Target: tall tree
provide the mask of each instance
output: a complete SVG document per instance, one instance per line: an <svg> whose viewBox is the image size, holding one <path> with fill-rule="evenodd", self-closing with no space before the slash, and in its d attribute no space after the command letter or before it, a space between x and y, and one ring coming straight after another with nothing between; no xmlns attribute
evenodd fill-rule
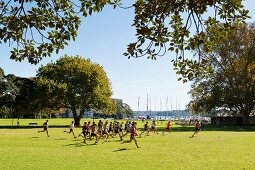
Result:
<svg viewBox="0 0 255 170"><path fill-rule="evenodd" d="M8 112L8 115L11 116L12 116L13 112L13 107L15 103L16 97L18 95L19 91L18 87L15 84L16 76L12 74L5 75L3 69L0 68L0 106L2 111Z"/></svg>
<svg viewBox="0 0 255 170"><path fill-rule="evenodd" d="M116 112L115 114L116 118L121 119L125 118L129 117L127 118L133 117L133 111L128 104L120 102L117 102L116 105Z"/></svg>
<svg viewBox="0 0 255 170"><path fill-rule="evenodd" d="M173 60L174 64L182 75L190 75L189 77L197 75L202 71L207 70L202 66L205 61L200 58L200 53L197 53L199 57L194 60L185 59L184 51L201 47L201 45L206 45L208 50L212 50L212 44L219 42L215 39L215 35L208 36L206 32L213 30L216 32L218 37L225 38L225 33L232 30L233 22L244 22L248 17L248 11L244 9L242 4L243 0L210 0L206 1L200 0L175 0L171 1L161 0L135 0L131 2L131 6L135 11L134 22L133 26L136 27L136 31L137 41L128 45L127 53L124 54L130 57L141 57L145 55L154 60L158 56L164 55L167 50L176 52L176 59ZM43 57L50 56L53 52L57 52L65 47L71 39L75 40L80 23L80 18L102 10L104 6L108 4L125 8L121 6L121 0L80 0L76 1L72 0L16 0L0 1L0 43L16 44L11 52L11 58L20 61L26 59L31 63L35 64L39 62ZM218 25L219 22L223 22L225 24ZM193 72L196 74L188 74ZM188 80L184 77L184 81Z"/></svg>
<svg viewBox="0 0 255 170"><path fill-rule="evenodd" d="M15 81L15 84L18 89L19 89L19 93L16 95L15 102L13 107L14 111L14 115L12 116L19 117L34 117L40 110L40 108L37 101L39 101L36 99L41 97L36 95L36 85L35 78L25 78L17 77Z"/></svg>
<svg viewBox="0 0 255 170"><path fill-rule="evenodd" d="M114 104L111 99L112 91L111 92L110 82L105 72L101 66L97 64L93 63L88 59L84 59L78 56L66 56L62 57L54 63L50 63L45 66L41 66L38 71L38 76L37 85L38 91L41 91L42 95L42 105L47 105L52 108L67 108L71 110L74 117L75 125L79 125L84 112L90 110L90 109L99 110L103 112L110 113L114 110Z"/></svg>
<svg viewBox="0 0 255 170"><path fill-rule="evenodd" d="M240 114L243 118L243 124L249 124L249 116L255 108L255 39L255 24L248 25L244 25L240 26L235 30L233 34L229 35L228 40L225 40L225 43L217 46L219 47L211 53L203 53L204 57L210 59L210 66L214 68L215 73L210 76L207 80L201 79L197 79L193 85L192 89L190 92L192 96L192 100L189 105L192 110L209 112L213 110L224 109L222 108L228 109L237 114Z"/></svg>

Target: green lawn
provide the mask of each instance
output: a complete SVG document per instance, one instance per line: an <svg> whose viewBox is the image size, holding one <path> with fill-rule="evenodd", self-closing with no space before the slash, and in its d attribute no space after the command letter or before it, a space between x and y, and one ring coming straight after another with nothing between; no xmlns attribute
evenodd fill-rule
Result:
<svg viewBox="0 0 255 170"><path fill-rule="evenodd" d="M174 132L164 134L152 134L137 139L141 148L137 149L134 143L122 144L118 141L118 138L110 138L110 142L107 143L101 140L98 145L92 145L93 141L88 141L89 145L82 145L82 138L75 139L70 135L63 133L66 128L49 128L50 137L47 137L45 133L37 133L38 128L10 129L0 129L0 169L93 169L97 170L104 169L134 169L138 170L143 169L153 169L157 170L166 169L210 169L214 170L223 169L240 169L255 169L254 153L255 149L255 136L253 131L244 131L237 127L236 132L232 130L228 131L215 130L209 129L201 132L194 138L189 138L192 134L191 127L187 127L173 126ZM60 125L69 124L72 119L54 119L49 121L50 125ZM3 125L6 120L0 119L0 125ZM81 131L79 127L75 129L76 134ZM44 120L35 120L42 124ZM138 128L143 127L139 121ZM159 122L161 129L164 125ZM27 121L31 120L21 120L21 123ZM130 138L127 135L126 139Z"/></svg>

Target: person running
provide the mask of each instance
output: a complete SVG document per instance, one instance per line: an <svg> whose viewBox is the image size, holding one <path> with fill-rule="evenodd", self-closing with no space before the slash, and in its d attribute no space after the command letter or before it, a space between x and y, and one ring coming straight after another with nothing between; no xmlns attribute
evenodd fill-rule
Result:
<svg viewBox="0 0 255 170"><path fill-rule="evenodd" d="M87 134L90 138L91 134L91 123L92 122L88 121L87 128Z"/></svg>
<svg viewBox="0 0 255 170"><path fill-rule="evenodd" d="M149 127L148 120L144 125L144 129L143 130L139 136L140 138L141 136L144 132L147 132L147 137L149 132Z"/></svg>
<svg viewBox="0 0 255 170"><path fill-rule="evenodd" d="M192 138L196 136L194 135L197 134L200 129L200 127L199 120L196 120L194 125L195 129L195 131L193 135L191 136Z"/></svg>
<svg viewBox="0 0 255 170"><path fill-rule="evenodd" d="M108 134L112 136L114 135L112 135L113 131L113 125L111 121L108 129Z"/></svg>
<svg viewBox="0 0 255 170"><path fill-rule="evenodd" d="M76 138L76 137L74 133L74 121L72 121L69 127L70 127L69 132L65 130L64 129L64 134L65 132L69 134L72 133L74 138Z"/></svg>
<svg viewBox="0 0 255 170"><path fill-rule="evenodd" d="M169 120L166 124L165 129L163 132L163 135L166 130L168 132L171 133L171 124Z"/></svg>
<svg viewBox="0 0 255 170"><path fill-rule="evenodd" d="M103 123L100 119L97 126L98 127L98 131L101 135L102 133L103 127Z"/></svg>
<svg viewBox="0 0 255 170"><path fill-rule="evenodd" d="M120 124L119 122L115 122L114 128L114 132L115 136L118 134L120 139L120 141L124 140L122 138L122 133L119 131L121 131Z"/></svg>
<svg viewBox="0 0 255 170"><path fill-rule="evenodd" d="M151 129L153 132L158 134L156 125L156 121L154 120L153 120L151 125Z"/></svg>
<svg viewBox="0 0 255 170"><path fill-rule="evenodd" d="M127 132L127 129L129 125L129 121L126 121L124 130Z"/></svg>
<svg viewBox="0 0 255 170"><path fill-rule="evenodd" d="M101 137L105 136L105 141L108 142L109 132L109 127L108 122L107 120L103 126L103 129L101 135L99 132L97 136L96 135L96 140L94 144L97 144L101 138Z"/></svg>
<svg viewBox="0 0 255 170"><path fill-rule="evenodd" d="M132 122L130 132L130 139L122 142L125 143L131 143L134 139L137 148L140 148L138 145L137 141L135 137L136 135L137 137L136 127L137 123L136 122Z"/></svg>
<svg viewBox="0 0 255 170"><path fill-rule="evenodd" d="M131 122L129 121L127 121L126 125L125 123L125 128L126 132L123 136L122 134L122 138L125 136L130 133L131 127Z"/></svg>
<svg viewBox="0 0 255 170"><path fill-rule="evenodd" d="M21 125L20 124L19 118L17 121L17 126Z"/></svg>
<svg viewBox="0 0 255 170"><path fill-rule="evenodd" d="M97 126L94 121L90 127L91 131L90 138L90 140L95 137L97 136L96 129Z"/></svg>
<svg viewBox="0 0 255 170"><path fill-rule="evenodd" d="M47 121L43 123L43 128L45 128L41 131L38 131L38 133L42 132L46 132L46 133L49 138L48 129L48 125L49 127L48 120L45 120Z"/></svg>
<svg viewBox="0 0 255 170"><path fill-rule="evenodd" d="M123 135L123 126L124 122L121 122L119 126L119 134L120 132L122 137Z"/></svg>
<svg viewBox="0 0 255 170"><path fill-rule="evenodd" d="M84 122L84 124L82 128L82 133L80 134L78 135L81 136L81 134L83 134L84 141L83 142L84 144L88 144L86 143L87 135L87 122Z"/></svg>

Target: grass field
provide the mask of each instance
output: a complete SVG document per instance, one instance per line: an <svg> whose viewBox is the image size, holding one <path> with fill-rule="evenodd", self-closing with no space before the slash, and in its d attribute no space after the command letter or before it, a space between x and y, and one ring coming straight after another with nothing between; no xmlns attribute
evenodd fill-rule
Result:
<svg viewBox="0 0 255 170"><path fill-rule="evenodd" d="M215 130L208 128L201 132L194 138L189 138L192 134L192 127L187 127L173 126L173 133L169 133L152 134L137 139L141 148L137 149L134 143L125 144L121 144L118 138L110 138L110 142L105 142L101 140L98 145L92 145L93 141L88 141L88 145L82 144L82 138L74 138L62 131L68 128L49 128L50 138L43 133L37 133L37 131L42 129L34 128L10 129L0 128L0 169L93 169L97 170L104 169L106 170L111 169L133 169L140 170L155 169L159 170L164 169L210 169L214 170L223 169L239 169L237 170L245 169L249 170L255 169L255 161L254 157L255 149L255 133L251 131L254 128L230 128L226 127L228 131L223 131L220 129ZM72 119L49 119L50 125L62 125L69 124ZM21 125L27 126L30 121L37 122L42 124L44 120L21 120ZM0 125L10 125L6 119L0 119ZM79 127L75 129L76 134L81 131ZM159 128L163 128L164 124L158 123ZM138 122L138 128L142 128L141 122ZM125 139L129 139L128 135Z"/></svg>

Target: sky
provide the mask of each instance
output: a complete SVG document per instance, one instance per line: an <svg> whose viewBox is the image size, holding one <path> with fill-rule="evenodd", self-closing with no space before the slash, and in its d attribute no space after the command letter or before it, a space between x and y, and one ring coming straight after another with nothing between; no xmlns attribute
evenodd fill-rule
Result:
<svg viewBox="0 0 255 170"><path fill-rule="evenodd" d="M83 19L75 42L70 42L68 46L58 54L54 54L49 58L45 58L37 65L28 64L27 61L17 62L9 59L11 47L5 44L1 44L0 49L0 67L4 69L5 74L14 74L23 77L31 77L36 75L36 72L40 65L45 65L51 61L55 61L61 56L66 55L79 55L85 58L90 58L92 61L102 65L111 81L113 94L113 98L123 99L124 102L130 105L133 110L146 110L147 106L147 96L148 94L149 109L161 111L161 110L184 109L190 98L190 97L187 93L190 89L191 82L183 84L181 81L177 81L178 77L173 69L171 61L175 55L174 53L167 53L164 57L159 57L156 61L148 60L146 58L133 58L129 59L122 55L125 51L128 44L135 41L135 28L131 27L133 20L134 14L132 9L116 9L114 10L110 7L105 7L102 12ZM255 5L253 0L248 0L243 4L254 13L252 9ZM138 97L139 101L139 108L138 105Z"/></svg>

